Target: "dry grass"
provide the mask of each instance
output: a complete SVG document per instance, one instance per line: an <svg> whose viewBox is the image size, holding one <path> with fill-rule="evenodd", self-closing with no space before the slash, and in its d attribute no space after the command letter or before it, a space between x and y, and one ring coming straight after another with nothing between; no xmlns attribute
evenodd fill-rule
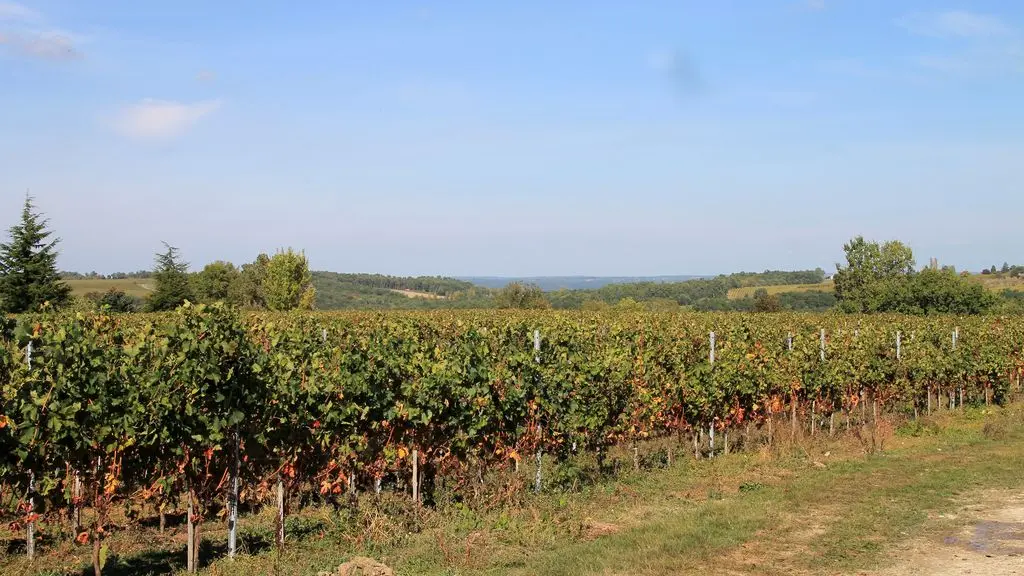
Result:
<svg viewBox="0 0 1024 576"><path fill-rule="evenodd" d="M65 282L72 288L72 294L76 296L83 296L88 293L93 292L103 293L113 288L120 290L131 296L143 298L147 297L153 292L154 280L149 278L131 279L117 279L113 280L101 279L91 279L69 280Z"/></svg>
<svg viewBox="0 0 1024 576"><path fill-rule="evenodd" d="M971 277L981 282L987 289L998 292L1005 289L1014 290L1024 290L1024 278L994 277L990 275L982 275L978 274Z"/></svg>
<svg viewBox="0 0 1024 576"><path fill-rule="evenodd" d="M409 298L438 299L444 299L444 296L427 292L404 289L388 289L392 292L403 295Z"/></svg>
<svg viewBox="0 0 1024 576"><path fill-rule="evenodd" d="M832 281L828 280L821 283L811 284L787 285L761 286L754 286L730 289L727 296L731 300L741 299L747 297L752 297L756 290L763 288L770 294L777 294L789 292L809 292L813 291L824 292L830 292L834 289Z"/></svg>

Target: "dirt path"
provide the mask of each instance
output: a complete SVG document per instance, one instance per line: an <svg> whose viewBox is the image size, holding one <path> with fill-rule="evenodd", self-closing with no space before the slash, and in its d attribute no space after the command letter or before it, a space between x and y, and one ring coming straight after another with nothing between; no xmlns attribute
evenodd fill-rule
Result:
<svg viewBox="0 0 1024 576"><path fill-rule="evenodd" d="M956 513L935 519L943 524L952 523L954 528L939 531L937 536L912 541L898 547L891 556L894 565L875 573L879 576L926 576L978 575L995 576L1024 575L1024 494L1001 491L983 493L971 502L963 505Z"/></svg>

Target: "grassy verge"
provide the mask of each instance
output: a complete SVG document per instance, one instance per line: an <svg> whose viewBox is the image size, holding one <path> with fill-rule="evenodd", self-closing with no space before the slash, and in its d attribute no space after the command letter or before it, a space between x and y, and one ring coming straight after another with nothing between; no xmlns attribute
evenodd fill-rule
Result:
<svg viewBox="0 0 1024 576"><path fill-rule="evenodd" d="M243 544L251 552L233 561L223 558L224 527L208 525L204 574L309 574L335 567L353 554L371 555L396 568L399 574L457 575L540 574L552 575L706 573L758 574L845 573L878 567L894 544L934 528L933 518L956 506L957 498L987 488L1021 488L1024 481L1024 412L1019 404L1004 409L970 409L963 414L947 415L899 430L882 453L867 455L855 438L817 439L769 450L763 448L704 461L678 460L672 467L626 473L575 492L526 496L522 492L484 495L471 506L449 503L432 510L414 511L398 497L362 502L359 511L310 508L288 520L292 539L282 554L270 549L272 517L266 512L243 518ZM120 555L104 574L169 574L181 569L184 544L180 529L170 535L136 530L111 538L112 548ZM17 556L0 558L0 573L83 573L88 551L69 545L53 548L30 568Z"/></svg>

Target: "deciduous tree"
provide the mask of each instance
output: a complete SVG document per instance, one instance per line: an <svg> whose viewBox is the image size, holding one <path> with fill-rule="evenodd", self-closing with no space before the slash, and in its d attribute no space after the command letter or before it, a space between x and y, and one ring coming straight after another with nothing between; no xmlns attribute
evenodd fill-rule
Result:
<svg viewBox="0 0 1024 576"><path fill-rule="evenodd" d="M130 295L119 289L112 287L104 293L93 292L85 295L87 300L93 303L97 311L111 313L126 313L137 312L143 308L141 299Z"/></svg>
<svg viewBox="0 0 1024 576"><path fill-rule="evenodd" d="M209 303L222 301L238 305L242 304L242 297L240 284L241 274L232 263L224 261L215 261L205 266L202 271L195 275L194 282L196 295L201 301Z"/></svg>
<svg viewBox="0 0 1024 576"><path fill-rule="evenodd" d="M495 295L495 303L498 308L507 309L544 309L552 307L539 286L532 284L524 284L520 282L511 282L504 287L498 290Z"/></svg>
<svg viewBox="0 0 1024 576"><path fill-rule="evenodd" d="M260 253L253 263L242 264L238 286L238 292L241 305L248 308L263 309L267 307L264 286L267 275L267 270L270 259L265 253Z"/></svg>
<svg viewBox="0 0 1024 576"><path fill-rule="evenodd" d="M958 276L953 268L934 269L930 267L917 273L914 269L914 258L910 248L897 241L880 244L866 241L861 237L856 237L844 247L847 257L847 267L837 266L835 289L840 308L845 311L862 313L889 312L908 314L954 313L959 314L980 314L992 308L998 300L980 284L964 276Z"/></svg>
<svg viewBox="0 0 1024 576"><path fill-rule="evenodd" d="M782 310L782 305L778 295L770 294L763 288L755 289L753 309L756 312L778 312Z"/></svg>
<svg viewBox="0 0 1024 576"><path fill-rule="evenodd" d="M313 309L315 302L315 294L306 256L301 252L296 252L290 248L278 251L269 261L266 268L266 275L263 281L263 290L267 308L271 310L280 311L296 309Z"/></svg>
<svg viewBox="0 0 1024 576"><path fill-rule="evenodd" d="M847 312L871 312L880 311L887 293L900 290L898 284L913 272L915 263L911 249L897 240L883 243L866 241L862 236L857 236L844 246L847 262L846 266L837 265L837 272L834 278L835 293L841 309Z"/></svg>

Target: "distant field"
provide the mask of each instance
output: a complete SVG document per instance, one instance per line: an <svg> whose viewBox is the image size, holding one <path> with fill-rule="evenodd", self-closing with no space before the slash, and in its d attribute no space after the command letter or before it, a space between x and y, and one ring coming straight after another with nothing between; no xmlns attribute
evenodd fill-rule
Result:
<svg viewBox="0 0 1024 576"><path fill-rule="evenodd" d="M776 294L788 292L806 292L810 291L831 292L834 288L832 281L828 280L818 284L783 285L756 287L747 287L731 289L728 293L729 300L741 299L753 295L758 288L765 288L769 294ZM979 281L989 290L997 292L1007 289L1014 290L1024 290L1024 278L999 278L978 274L972 276L972 279Z"/></svg>
<svg viewBox="0 0 1024 576"><path fill-rule="evenodd" d="M974 275L973 278L982 282L989 290L1000 291L1005 289L1016 290L1024 290L1024 278L1004 278L994 277L987 275Z"/></svg>
<svg viewBox="0 0 1024 576"><path fill-rule="evenodd" d="M118 279L114 280L100 279L68 280L66 282L72 289L73 296L81 296L91 292L105 292L112 288L118 289L129 295L143 298L149 296L153 289L153 279L149 278L134 278L130 279Z"/></svg>
<svg viewBox="0 0 1024 576"><path fill-rule="evenodd" d="M763 288L770 294L776 294L788 292L807 292L811 291L826 292L830 292L834 289L831 281L826 281L821 283L793 285L759 286L736 288L729 290L728 295L728 299L732 300L741 299L745 297L752 297L757 289Z"/></svg>
<svg viewBox="0 0 1024 576"><path fill-rule="evenodd" d="M444 296L427 292L404 289L388 289L392 292L403 295L409 298L440 299L444 299Z"/></svg>

